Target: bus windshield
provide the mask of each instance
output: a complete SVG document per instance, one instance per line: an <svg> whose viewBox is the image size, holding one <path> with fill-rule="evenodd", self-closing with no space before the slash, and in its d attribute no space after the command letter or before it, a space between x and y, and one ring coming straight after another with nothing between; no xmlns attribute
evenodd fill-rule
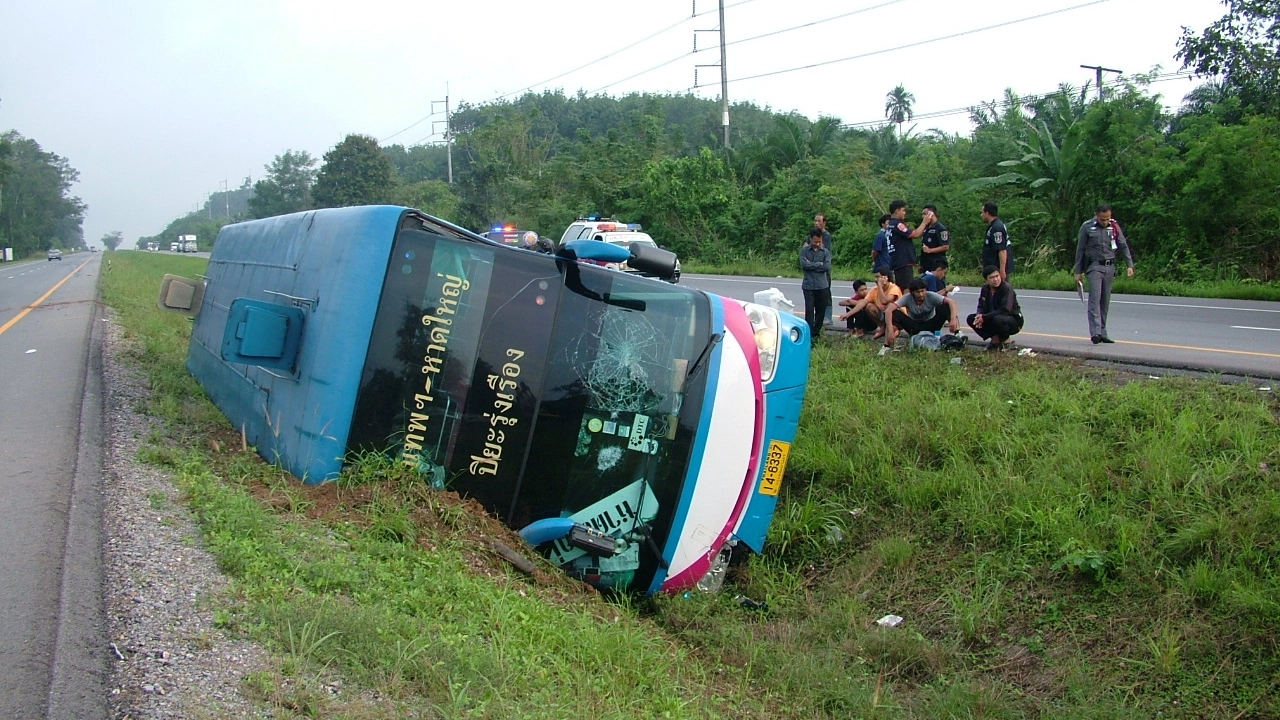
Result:
<svg viewBox="0 0 1280 720"><path fill-rule="evenodd" d="M705 295L662 283L536 253L502 249L436 234L409 217L396 236L359 387L347 450L391 452L437 488L449 487L476 499L515 529L544 518L568 518L621 540L617 554L597 557L561 541L548 548L553 561L590 582L644 588L656 572L686 474L706 383L696 367L711 343L710 305Z"/></svg>

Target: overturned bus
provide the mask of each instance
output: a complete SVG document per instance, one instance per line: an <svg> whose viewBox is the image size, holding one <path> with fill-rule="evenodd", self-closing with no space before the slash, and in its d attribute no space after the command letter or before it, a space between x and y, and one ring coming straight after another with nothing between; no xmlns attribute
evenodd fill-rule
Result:
<svg viewBox="0 0 1280 720"><path fill-rule="evenodd" d="M409 208L369 206L314 211L224 226L215 241L204 282L166 276L160 305L195 316L187 366L216 404L264 457L311 484L333 479L351 454L377 450L396 458L428 483L475 498L566 571L598 586L649 592L716 586L732 549L740 543L760 552L771 520L802 405L808 370L809 332L802 320L776 310L601 267L578 259L644 266L652 276L674 271L674 255L651 247L629 249L590 240L567 243L555 256L503 245Z"/></svg>

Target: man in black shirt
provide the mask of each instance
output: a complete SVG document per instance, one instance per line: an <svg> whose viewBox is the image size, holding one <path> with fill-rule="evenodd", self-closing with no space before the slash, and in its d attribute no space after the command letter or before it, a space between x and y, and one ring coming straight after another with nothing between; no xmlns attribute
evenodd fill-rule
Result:
<svg viewBox="0 0 1280 720"><path fill-rule="evenodd" d="M930 271L945 265L950 244L949 232L946 226L937 219L937 211L935 205L925 205L924 210L930 213L933 218L924 232L922 238L922 255L920 259L920 267L922 272Z"/></svg>
<svg viewBox="0 0 1280 720"><path fill-rule="evenodd" d="M984 242L982 254L982 266L994 266L1000 271L1001 279L1006 281L1013 268L1012 249L1006 225L998 218L998 205L993 202L987 202L983 205L982 214L983 220L988 223L988 228Z"/></svg>
<svg viewBox="0 0 1280 720"><path fill-rule="evenodd" d="M923 234L925 229L934 216L927 210L923 213L921 224L913 231L906 223L907 203L900 199L891 201L889 208L890 220L887 230L889 250L894 281L900 287L905 287L913 277L917 258L913 240Z"/></svg>
<svg viewBox="0 0 1280 720"><path fill-rule="evenodd" d="M987 350L1002 351L1006 349L1011 336L1019 332L1023 325L1023 317L1013 288L1002 280L999 270L993 264L983 268L985 283L980 292L975 313L968 316L966 322L972 330L982 338L988 340Z"/></svg>

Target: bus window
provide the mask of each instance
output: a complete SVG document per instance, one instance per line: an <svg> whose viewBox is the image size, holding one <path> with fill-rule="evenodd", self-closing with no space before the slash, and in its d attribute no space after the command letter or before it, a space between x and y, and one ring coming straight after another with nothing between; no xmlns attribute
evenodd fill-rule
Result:
<svg viewBox="0 0 1280 720"><path fill-rule="evenodd" d="M709 335L707 298L694 292L594 267L574 267L568 288L553 259L539 254L502 252L410 229L399 232L374 324L349 441L350 450L389 450L437 487L449 487L475 498L517 529L544 517L568 517L612 498L612 506L588 521L599 531L626 537L626 557L613 561L628 586L636 581L641 545L661 547L687 467L690 441L700 412L701 383L689 401L685 373ZM591 578L596 565L580 551L558 547L556 560L581 567L580 575ZM644 560L649 579L660 560L652 550Z"/></svg>

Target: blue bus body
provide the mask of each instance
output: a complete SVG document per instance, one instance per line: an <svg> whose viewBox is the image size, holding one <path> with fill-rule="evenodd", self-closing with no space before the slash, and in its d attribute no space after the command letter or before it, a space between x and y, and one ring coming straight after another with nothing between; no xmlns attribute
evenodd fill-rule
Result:
<svg viewBox="0 0 1280 720"><path fill-rule="evenodd" d="M801 410L808 369L808 326L789 314L576 261L502 245L406 207L370 206L315 211L224 226L214 245L186 365L216 404L264 457L310 484L335 478L351 453L371 450L392 454L432 484L473 496L571 573L593 584L646 591L678 591L703 581L736 542L761 552Z"/></svg>

